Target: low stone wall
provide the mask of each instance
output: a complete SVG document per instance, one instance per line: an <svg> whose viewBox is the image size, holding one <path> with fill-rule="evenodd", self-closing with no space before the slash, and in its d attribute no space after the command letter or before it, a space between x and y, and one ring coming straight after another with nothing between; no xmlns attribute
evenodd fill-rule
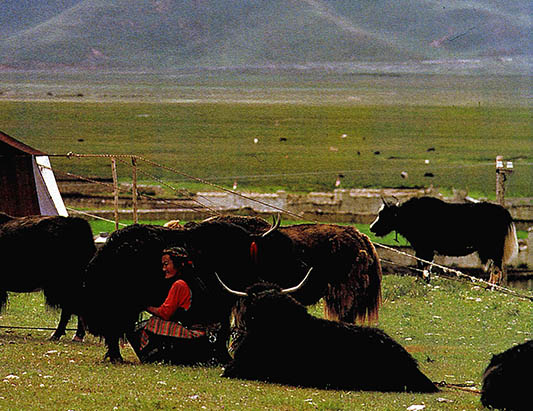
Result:
<svg viewBox="0 0 533 411"><path fill-rule="evenodd" d="M266 194L262 193L242 193L238 196L230 193L220 192L198 192L190 205L196 209L182 208L165 208L164 202L155 206L162 208L142 209L137 212L140 220L198 220L206 218L216 213L222 213L260 216L268 220L272 214L287 210L281 215L283 219L321 222L326 223L355 223L370 224L375 218L384 200L403 202L412 197L425 195L443 197L438 193L431 188L406 190L388 189L338 189L331 192L314 192L304 195L290 194L284 191ZM518 258L513 262L513 266L533 269L533 199L509 199L507 207L517 223L517 228L521 230L530 230L528 240L520 242L520 250ZM476 255L461 258L441 257L435 262L448 266L467 267L479 267L480 263ZM112 210L99 211L89 212L109 219L115 218ZM124 209L119 211L120 218L132 220L132 209ZM444 200L459 202L465 201L464 195L458 194L453 198ZM207 208L201 208L201 203Z"/></svg>

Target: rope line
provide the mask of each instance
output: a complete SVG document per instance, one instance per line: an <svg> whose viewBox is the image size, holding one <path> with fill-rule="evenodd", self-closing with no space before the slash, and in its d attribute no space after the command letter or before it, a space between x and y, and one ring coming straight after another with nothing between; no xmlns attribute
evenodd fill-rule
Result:
<svg viewBox="0 0 533 411"><path fill-rule="evenodd" d="M94 158L126 158L139 160L151 165L174 173L209 186L214 187L220 190L271 208L297 218L303 218L303 216L277 206L269 204L260 200L252 198L241 193L231 190L220 185L201 178L196 177L169 166L163 165L138 155L130 155L120 154L116 155L110 154L84 154L69 152L66 154L54 154L50 156L70 158L72 157L81 158L89 157ZM208 207L202 204L206 209Z"/></svg>
<svg viewBox="0 0 533 411"><path fill-rule="evenodd" d="M430 269L433 266L437 267L444 271L445 274L450 273L454 276L445 276L446 278L453 279L464 279L469 281L469 282L482 284L488 289L506 294L512 295L516 297L533 301L533 296L531 296L519 293L513 290L499 285L493 284L485 280L464 273L458 270L444 266L434 262L422 259L410 254L380 243L374 242L374 245L405 256L409 257L413 259L430 265ZM417 268L407 267L410 269L421 272L423 271Z"/></svg>
<svg viewBox="0 0 533 411"><path fill-rule="evenodd" d="M114 224L116 222L115 221L99 216L92 214L79 210L75 209L71 207L66 207L67 210L83 215L93 218L97 219ZM118 224L125 227L127 224L118 222Z"/></svg>
<svg viewBox="0 0 533 411"><path fill-rule="evenodd" d="M129 159L137 159L155 167L158 167L187 178L218 189L228 193L242 198L271 208L297 218L302 219L303 215L295 213L277 206L269 204L263 201L250 197L207 180L190 175L173 167L163 165L138 155L134 155L120 154L116 155L110 154L84 154L69 152L66 154L56 154L52 156L75 157L79 158L90 157ZM411 258L429 265L430 270L433 266L440 268L446 274L453 274L453 276L446 276L446 278L454 279L465 279L473 283L483 284L487 289L494 290L528 300L533 301L533 296L527 296L510 289L498 285L492 284L482 279L468 275L458 270L441 265L434 262L425 260L394 248L380 243L373 243L377 246ZM143 173L150 176L174 191L177 192L180 190L145 172L141 171ZM220 214L219 212L197 201L198 204L216 214Z"/></svg>
<svg viewBox="0 0 533 411"><path fill-rule="evenodd" d="M56 328L50 327L41 327L21 326L1 325L0 324L0 329L13 329L34 330L45 330L43 331L51 330L55 332ZM77 329L73 328L65 328L66 331L77 331Z"/></svg>
<svg viewBox="0 0 533 411"><path fill-rule="evenodd" d="M160 167L164 169L186 177L196 181L219 189L223 191L237 196L263 205L272 208L276 210L298 218L303 218L303 216L273 205L267 203L260 200L254 199L241 193L226 188L222 186L215 183L210 182L204 179L192 176L186 173L173 168L167 166L161 165L151 160L146 159L142 157L137 158L148 163L154 166Z"/></svg>
<svg viewBox="0 0 533 411"><path fill-rule="evenodd" d="M432 382L439 387L445 388L454 389L481 395L481 390L474 388L472 388L473 384L466 383L460 384L454 384L448 383L445 381L442 381L438 382Z"/></svg>
<svg viewBox="0 0 533 411"><path fill-rule="evenodd" d="M138 167L137 166L137 171L146 176L154 180L175 192L183 195L184 190L180 190L165 182L159 178L149 173ZM191 196L187 196L188 199L207 209L214 214L219 214L215 210L203 204ZM152 196L148 195L144 193L138 193L138 195L151 199L156 199ZM164 199L160 200L168 204L174 204L171 200ZM120 163L127 164L127 163L124 159L119 159ZM201 197L210 202L207 198L200 196ZM190 207L186 207L184 208L194 209Z"/></svg>

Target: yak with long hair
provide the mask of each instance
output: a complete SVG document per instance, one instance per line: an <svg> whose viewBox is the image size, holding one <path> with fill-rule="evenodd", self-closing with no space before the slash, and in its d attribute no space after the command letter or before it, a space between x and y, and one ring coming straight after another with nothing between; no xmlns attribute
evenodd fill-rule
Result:
<svg viewBox="0 0 533 411"><path fill-rule="evenodd" d="M461 204L448 203L433 197L412 198L401 204L392 204L385 201L376 219L369 229L379 237L395 231L407 239L415 251L416 257L426 261L418 260L417 265L429 282L429 264L424 261L431 262L435 254L450 256L463 256L476 252L485 266L484 270L490 273L489 281L494 284L499 284L505 279L504 266L517 254L518 246L515 226L509 212L502 206L486 202Z"/></svg>
<svg viewBox="0 0 533 411"><path fill-rule="evenodd" d="M495 409L502 409L512 411L525 411L531 409L531 381L528 376L533 366L533 339L510 348L503 352L493 356L486 369L483 375L481 402L485 407L489 407Z"/></svg>
<svg viewBox="0 0 533 411"><path fill-rule="evenodd" d="M64 334L69 320L72 314L79 314L79 299L85 267L96 251L91 228L87 221L77 217L47 216L12 217L4 213L0 213L0 254L5 267L0 282L0 307L5 306L8 297L7 292L32 292L39 289L43 291L46 304L51 307L62 309L59 324L50 339L57 340ZM78 327L73 340L82 341L85 333L82 321L78 316Z"/></svg>
<svg viewBox="0 0 533 411"><path fill-rule="evenodd" d="M326 318L346 322L375 322L378 318L381 296L382 271L379 257L374 246L368 237L354 227L331 224L300 224L281 227L279 217L272 226L263 218L225 215L211 218L205 221L223 221L242 226L255 235L249 251L262 280L286 287L295 282L302 270L290 270L287 266L287 259L273 258L282 249L292 249L289 257L314 269L313 275L301 290L292 296L304 305L312 305L324 297Z"/></svg>
<svg viewBox="0 0 533 411"><path fill-rule="evenodd" d="M400 345L380 329L317 318L309 314L304 306L289 295L299 290L309 276L316 274L311 269L299 285L285 290L275 284L259 283L247 288L245 292L232 290L219 279L227 292L240 297L233 309L234 339L230 347L233 358L223 371L222 377L257 380L291 385L328 389L412 392L438 392L436 386L419 370L416 360Z"/></svg>
<svg viewBox="0 0 533 411"><path fill-rule="evenodd" d="M259 280L250 257L250 244L253 239L244 228L224 222L212 221L178 230L152 225L134 225L115 231L87 266L84 293L84 317L90 333L104 338L107 348L106 356L112 361L122 361L119 346L119 339L132 329L140 314L147 306L158 306L164 301L171 284L165 281L161 267L161 251L171 246L179 246L185 248L194 264L197 277L203 284L206 295L194 294L195 304L200 299L205 310L198 310L199 316L196 320L196 324L208 324L221 323L223 328L219 340L221 344L225 344L224 333L229 334L229 314L234 298L223 292L214 275L215 271L225 277L230 285L243 288ZM274 258L288 259L282 255L289 251L284 248ZM290 270L294 269L295 264L289 264Z"/></svg>

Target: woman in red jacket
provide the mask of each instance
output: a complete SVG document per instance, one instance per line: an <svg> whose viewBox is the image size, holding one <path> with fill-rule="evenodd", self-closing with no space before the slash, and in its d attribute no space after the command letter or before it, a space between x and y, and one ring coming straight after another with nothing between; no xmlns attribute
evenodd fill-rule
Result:
<svg viewBox="0 0 533 411"><path fill-rule="evenodd" d="M182 278L186 271L192 270L193 265L189 258L187 251L180 247L175 247L163 250L162 259L162 267L166 280L175 279L163 304L158 307L151 306L146 308L147 311L156 316L168 321L180 310L188 311L191 306L191 290L183 278Z"/></svg>
<svg viewBox="0 0 533 411"><path fill-rule="evenodd" d="M166 299L159 307L150 306L145 309L153 315L150 319L139 324L133 332L126 335L129 341L141 362L167 362L177 364L187 364L207 360L210 354L206 327L192 323L188 319L196 317L191 315L194 297L191 287L194 282L196 292L201 292L200 280L194 276L194 267L186 250L180 247L174 247L163 250L162 255L162 268L166 279L172 283Z"/></svg>

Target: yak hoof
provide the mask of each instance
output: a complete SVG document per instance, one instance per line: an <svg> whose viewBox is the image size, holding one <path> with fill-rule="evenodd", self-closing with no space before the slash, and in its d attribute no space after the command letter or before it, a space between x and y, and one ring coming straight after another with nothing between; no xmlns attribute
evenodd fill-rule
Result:
<svg viewBox="0 0 533 411"><path fill-rule="evenodd" d="M423 280L428 284L429 284L431 279L430 272L429 270L423 270L422 275Z"/></svg>
<svg viewBox="0 0 533 411"><path fill-rule="evenodd" d="M49 338L50 341L59 341L62 335L58 335L54 332Z"/></svg>
<svg viewBox="0 0 533 411"><path fill-rule="evenodd" d="M120 354L116 355L112 355L108 352L107 352L104 357L104 361L108 360L113 364L121 364L125 362Z"/></svg>
<svg viewBox="0 0 533 411"><path fill-rule="evenodd" d="M84 338L85 337L81 337L77 335L74 335L73 339L72 337L72 342L82 343Z"/></svg>

